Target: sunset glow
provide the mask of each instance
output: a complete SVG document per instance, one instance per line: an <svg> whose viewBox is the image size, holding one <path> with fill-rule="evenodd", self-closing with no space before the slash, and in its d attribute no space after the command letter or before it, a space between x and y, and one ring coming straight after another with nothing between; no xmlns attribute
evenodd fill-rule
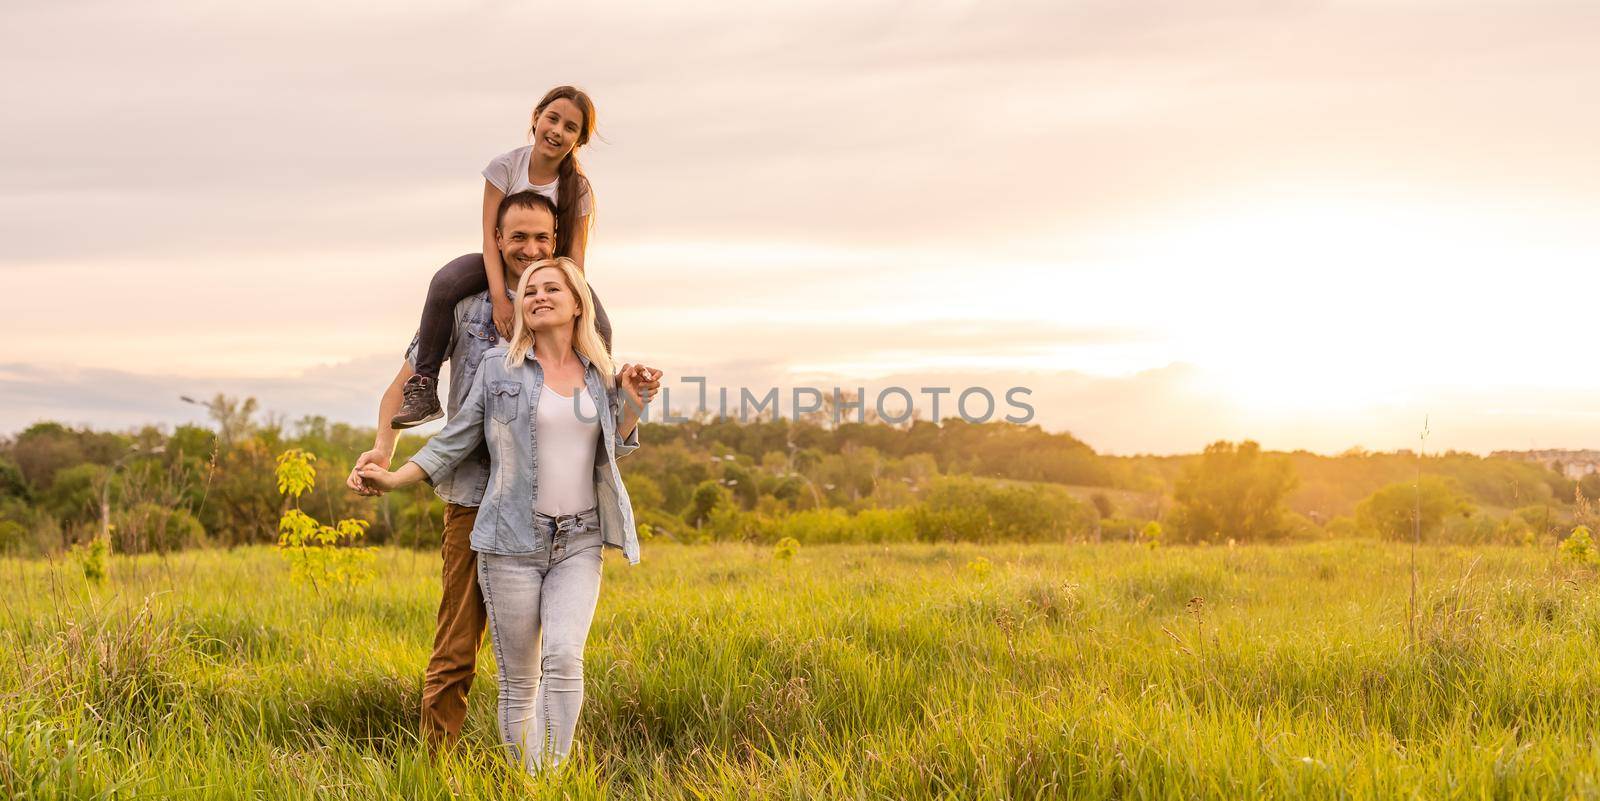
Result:
<svg viewBox="0 0 1600 801"><path fill-rule="evenodd" d="M17 11L1 61L9 74L34 77L4 92L19 124L0 134L8 181L2 195L0 428L13 431L45 417L110 426L193 419L177 392L259 393L268 409L362 422L410 336L429 276L441 263L476 247L482 163L523 140L529 101L551 82L581 82L598 100L601 138L581 154L600 200L588 257L593 282L617 320L620 353L732 384L958 380L991 386L1037 385L1044 426L1075 433L1101 451L1192 451L1219 437L1256 436L1275 448L1403 447L1425 414L1452 447L1600 446L1600 429L1578 398L1600 391L1586 362L1600 175L1590 155L1600 116L1571 98L1593 95L1600 65L1582 33L1593 17L1563 6L1491 4L1459 9L1419 2L1286 8L1174 7L1151 19L1111 5L945 10L912 22L888 6L799 11L700 41L659 42L660 26L721 20L715 8L683 9L689 21L570 8L562 27L585 35L549 44L536 71L514 53L484 52L472 42L520 23L511 9L452 17L449 37L420 9L380 22L308 4L294 14L180 15L140 30L140 47L163 57L131 66L117 54L132 11L109 5L90 23L43 5ZM134 412L85 390L108 375L150 390ZM394 41L408 41L461 68L446 79L394 55ZM322 55L310 31L343 32L340 57ZM48 69L54 49L70 26L74 64ZM824 29L841 37L824 55L796 46ZM226 53L201 43L251 30Z"/></svg>

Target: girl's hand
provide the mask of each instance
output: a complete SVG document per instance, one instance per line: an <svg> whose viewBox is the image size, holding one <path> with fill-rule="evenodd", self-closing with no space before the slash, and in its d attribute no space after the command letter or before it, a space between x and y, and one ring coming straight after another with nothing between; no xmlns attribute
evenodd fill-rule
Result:
<svg viewBox="0 0 1600 801"><path fill-rule="evenodd" d="M363 484L367 487L382 492L394 491L399 485L397 474L376 464L370 463L358 467L357 471Z"/></svg>
<svg viewBox="0 0 1600 801"><path fill-rule="evenodd" d="M637 409L641 409L648 404L659 387L662 371L642 365L623 365L619 378L629 400Z"/></svg>
<svg viewBox="0 0 1600 801"><path fill-rule="evenodd" d="M494 325L501 338L509 339L512 333L515 316L514 306L508 298L494 294L492 300Z"/></svg>

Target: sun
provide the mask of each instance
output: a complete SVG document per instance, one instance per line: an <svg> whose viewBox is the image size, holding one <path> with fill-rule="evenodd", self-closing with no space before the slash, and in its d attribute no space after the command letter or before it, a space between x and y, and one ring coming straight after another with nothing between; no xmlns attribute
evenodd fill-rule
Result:
<svg viewBox="0 0 1600 801"><path fill-rule="evenodd" d="M1177 360L1197 365L1217 391L1245 412L1286 416L1351 411L1413 401L1434 387L1524 380L1560 367L1560 357L1545 334L1563 324L1535 312L1551 302L1550 286L1528 290L1529 274L1544 274L1550 282L1586 275L1580 265L1594 258L1581 247L1533 237L1504 218L1444 205L1321 201L1226 205L1143 229L1126 254L1109 262L1121 276L1121 289L1138 299L1125 311L1151 321ZM1119 287L1103 287L1101 296L1114 296Z"/></svg>

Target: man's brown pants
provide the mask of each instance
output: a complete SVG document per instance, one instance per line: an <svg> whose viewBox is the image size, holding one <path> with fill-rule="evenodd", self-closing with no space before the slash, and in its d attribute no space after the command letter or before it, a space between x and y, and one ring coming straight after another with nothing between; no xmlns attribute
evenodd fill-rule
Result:
<svg viewBox="0 0 1600 801"><path fill-rule="evenodd" d="M475 673L477 655L486 623L486 613L477 578L477 556L470 546L470 538L478 508L447 504L441 552L443 564L442 589L433 648L425 676L421 712L421 727L424 738L433 747L452 744L458 739L467 713L467 698Z"/></svg>

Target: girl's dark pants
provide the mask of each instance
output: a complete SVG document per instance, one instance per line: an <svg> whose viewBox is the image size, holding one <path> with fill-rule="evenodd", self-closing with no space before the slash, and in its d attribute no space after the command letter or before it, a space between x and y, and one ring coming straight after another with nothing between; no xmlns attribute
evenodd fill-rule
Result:
<svg viewBox="0 0 1600 801"><path fill-rule="evenodd" d="M415 373L430 377L436 381L450 345L451 335L455 327L454 309L459 301L486 290L488 283L482 253L470 253L454 259L438 271L431 281L423 309L415 358ZM612 327L603 305L591 286L596 326L608 352L612 351Z"/></svg>

